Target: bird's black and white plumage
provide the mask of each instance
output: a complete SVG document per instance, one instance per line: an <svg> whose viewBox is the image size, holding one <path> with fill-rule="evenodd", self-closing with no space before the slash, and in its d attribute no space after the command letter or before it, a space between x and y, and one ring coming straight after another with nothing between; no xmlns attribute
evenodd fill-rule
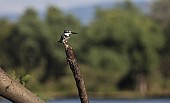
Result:
<svg viewBox="0 0 170 103"><path fill-rule="evenodd" d="M73 32L69 30L64 30L64 32L61 36L60 40L57 42L62 43L66 43L70 37L71 34L79 34L74 32Z"/></svg>

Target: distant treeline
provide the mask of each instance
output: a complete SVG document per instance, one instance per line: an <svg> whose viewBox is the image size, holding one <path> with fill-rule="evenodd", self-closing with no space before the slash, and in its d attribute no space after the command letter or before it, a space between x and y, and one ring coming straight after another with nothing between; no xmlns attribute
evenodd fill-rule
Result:
<svg viewBox="0 0 170 103"><path fill-rule="evenodd" d="M72 37L69 41L70 45L74 48L79 64L85 68L85 71L90 71L88 75L92 75L87 80L89 83L87 87L90 91L100 91L102 87L97 89L94 87L99 86L104 86L109 85L109 88L113 88L113 90L122 90L126 89L131 90L138 90L142 93L146 93L148 90L153 91L157 88L161 89L165 89L170 87L170 76L170 0L158 0L151 7L151 11L147 14L142 12L129 1L126 1L119 6L107 9L96 8L96 12L93 20L89 24L84 26L74 15L69 14L67 15L57 8L52 6L47 9L45 17L41 19L35 10L31 8L27 9L21 17L15 23L6 19L0 19L0 66L9 71L18 70L22 69L26 74L32 71L43 72L37 81L41 83L49 82L50 78L61 80L60 79L67 75L67 64L63 46L57 43L64 29L68 29L79 33L79 35ZM61 90L65 89L60 88Z"/></svg>

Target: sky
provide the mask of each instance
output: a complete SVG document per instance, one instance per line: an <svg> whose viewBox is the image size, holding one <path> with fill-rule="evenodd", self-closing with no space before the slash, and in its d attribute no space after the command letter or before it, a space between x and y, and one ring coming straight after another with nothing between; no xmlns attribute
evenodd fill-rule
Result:
<svg viewBox="0 0 170 103"><path fill-rule="evenodd" d="M80 8L86 8L95 6L99 5L112 4L124 1L126 0L0 0L0 17L15 15L21 15L28 7L32 7L36 10L41 13L46 11L47 7L49 7L51 5L56 6L60 9L67 12L68 11L74 10ZM149 3L155 0L131 0L134 2L144 2Z"/></svg>

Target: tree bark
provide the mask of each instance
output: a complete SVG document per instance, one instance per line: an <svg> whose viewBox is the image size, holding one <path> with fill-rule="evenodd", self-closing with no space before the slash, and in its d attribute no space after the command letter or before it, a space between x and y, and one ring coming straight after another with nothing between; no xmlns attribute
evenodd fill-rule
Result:
<svg viewBox="0 0 170 103"><path fill-rule="evenodd" d="M80 100L81 100L81 103L89 103L89 102L86 90L84 81L82 75L81 77L80 69L79 69L77 61L74 55L74 53L71 47L69 47L66 43L65 48L65 50L67 58L67 59L68 64L69 62L70 68L74 76L74 80L75 79L78 91Z"/></svg>
<svg viewBox="0 0 170 103"><path fill-rule="evenodd" d="M137 90L141 93L140 94L144 96L147 92L148 91L148 87L146 79L144 75L145 74L138 74L136 78L136 82L137 82L136 86Z"/></svg>
<svg viewBox="0 0 170 103"><path fill-rule="evenodd" d="M0 96L1 96L9 100L14 103L46 103L43 101L35 95L32 93L22 85L18 82L10 77L0 68Z"/></svg>

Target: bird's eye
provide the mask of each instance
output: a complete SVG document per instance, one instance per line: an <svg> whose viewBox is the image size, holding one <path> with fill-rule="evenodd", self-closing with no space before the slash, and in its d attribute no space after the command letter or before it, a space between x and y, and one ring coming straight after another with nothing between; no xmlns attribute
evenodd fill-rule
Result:
<svg viewBox="0 0 170 103"><path fill-rule="evenodd" d="M69 32L67 31L69 30L64 30L65 33Z"/></svg>

